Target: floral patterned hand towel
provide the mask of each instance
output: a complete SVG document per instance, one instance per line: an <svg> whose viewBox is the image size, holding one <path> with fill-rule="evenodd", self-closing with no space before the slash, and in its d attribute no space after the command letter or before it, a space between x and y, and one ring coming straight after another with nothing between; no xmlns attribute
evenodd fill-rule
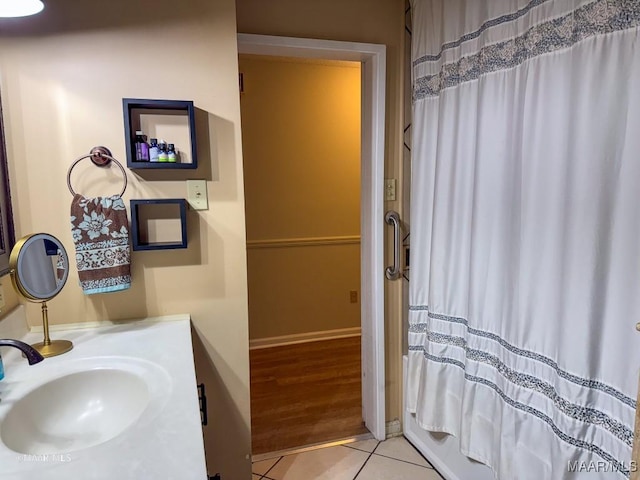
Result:
<svg viewBox="0 0 640 480"><path fill-rule="evenodd" d="M76 194L71 205L71 223L73 239L75 244L77 267L81 286L85 294L113 292L127 289L131 286L129 235L129 225L126 209L122 198L118 195L108 197L86 198L80 194Z"/></svg>

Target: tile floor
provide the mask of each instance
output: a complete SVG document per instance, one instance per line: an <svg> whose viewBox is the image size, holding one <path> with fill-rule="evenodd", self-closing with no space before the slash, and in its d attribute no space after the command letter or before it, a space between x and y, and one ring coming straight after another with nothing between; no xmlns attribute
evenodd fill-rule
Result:
<svg viewBox="0 0 640 480"><path fill-rule="evenodd" d="M381 442L374 440L367 440L297 453L255 462L252 469L253 475L252 480L424 480L442 480L442 478L408 441L402 437L394 437Z"/></svg>

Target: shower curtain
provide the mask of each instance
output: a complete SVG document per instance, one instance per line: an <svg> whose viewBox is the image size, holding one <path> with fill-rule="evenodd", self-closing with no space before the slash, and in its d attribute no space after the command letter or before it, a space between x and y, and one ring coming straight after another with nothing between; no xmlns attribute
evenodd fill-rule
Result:
<svg viewBox="0 0 640 480"><path fill-rule="evenodd" d="M450 433L460 438L462 453L490 466L500 480L552 480L570 478L626 478L632 469L631 454L640 354L640 334L634 329L640 315L640 0L413 0L413 116L411 204L411 264L407 406L423 429Z"/></svg>

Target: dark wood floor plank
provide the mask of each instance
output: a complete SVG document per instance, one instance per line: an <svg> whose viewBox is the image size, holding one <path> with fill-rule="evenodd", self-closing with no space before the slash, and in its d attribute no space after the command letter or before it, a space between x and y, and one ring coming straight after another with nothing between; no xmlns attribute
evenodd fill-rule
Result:
<svg viewBox="0 0 640 480"><path fill-rule="evenodd" d="M326 340L294 345L253 350L250 352L251 374L252 453L257 454L271 452L358 435L368 432L362 423L360 337L352 337L343 339Z"/></svg>

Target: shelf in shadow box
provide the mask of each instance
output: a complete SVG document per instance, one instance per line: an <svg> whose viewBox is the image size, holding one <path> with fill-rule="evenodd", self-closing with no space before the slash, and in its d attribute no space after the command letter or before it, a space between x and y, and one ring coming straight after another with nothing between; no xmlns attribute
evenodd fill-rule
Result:
<svg viewBox="0 0 640 480"><path fill-rule="evenodd" d="M133 250L166 250L187 248L187 203L185 199L160 199L132 200L130 201L131 219L131 233Z"/></svg>
<svg viewBox="0 0 640 480"><path fill-rule="evenodd" d="M123 98L123 109L127 164L128 169L197 169L197 146L195 122L195 109L193 101L175 100L158 100ZM175 145L179 158L178 162L151 162L135 160L135 142L137 130L142 130L148 141L153 137Z"/></svg>

